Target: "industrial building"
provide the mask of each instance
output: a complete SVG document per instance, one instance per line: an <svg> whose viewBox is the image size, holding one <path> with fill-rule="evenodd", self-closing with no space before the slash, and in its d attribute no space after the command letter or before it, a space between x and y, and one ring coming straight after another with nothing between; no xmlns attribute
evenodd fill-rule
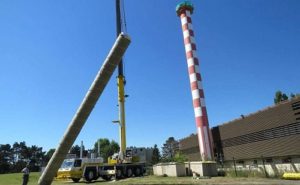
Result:
<svg viewBox="0 0 300 185"><path fill-rule="evenodd" d="M211 133L213 140L215 161L216 160L220 166L227 167L231 167L235 164L238 169L248 168L259 169L263 169L268 176L278 176L285 172L300 172L300 97L298 97L275 105L245 116L243 115L239 118L212 128ZM200 154L198 149L197 134L192 134L191 136L181 139L179 145L181 152L187 156L190 161L201 160Z"/></svg>

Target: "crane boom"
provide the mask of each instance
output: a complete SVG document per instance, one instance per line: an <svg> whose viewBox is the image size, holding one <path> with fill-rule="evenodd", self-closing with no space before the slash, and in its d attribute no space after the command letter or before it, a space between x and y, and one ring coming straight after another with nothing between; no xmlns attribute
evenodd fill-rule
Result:
<svg viewBox="0 0 300 185"><path fill-rule="evenodd" d="M119 117L119 123L120 147L120 154L119 156L122 161L123 161L126 150L126 136L125 117L125 92L124 88L125 84L125 78L123 72L123 61L122 58L118 66L118 78L117 82L118 88L118 97ZM122 31L122 24L121 15L120 0L116 0L116 27L117 37Z"/></svg>

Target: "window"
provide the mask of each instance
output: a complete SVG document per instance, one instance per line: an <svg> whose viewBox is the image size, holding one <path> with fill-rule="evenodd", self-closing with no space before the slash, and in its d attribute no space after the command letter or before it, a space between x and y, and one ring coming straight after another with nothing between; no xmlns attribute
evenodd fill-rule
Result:
<svg viewBox="0 0 300 185"><path fill-rule="evenodd" d="M293 110L299 110L300 108L300 106L295 107L297 106L293 107Z"/></svg>
<svg viewBox="0 0 300 185"><path fill-rule="evenodd" d="M238 160L237 163L240 164L244 164L244 161L242 160Z"/></svg>
<svg viewBox="0 0 300 185"><path fill-rule="evenodd" d="M292 104L293 111L294 110L299 110L300 108L300 102L299 101Z"/></svg>
<svg viewBox="0 0 300 185"><path fill-rule="evenodd" d="M126 150L126 157L132 157L132 150Z"/></svg>
<svg viewBox="0 0 300 185"><path fill-rule="evenodd" d="M291 157L286 157L288 158L283 158L282 161L282 163L291 163L292 161Z"/></svg>
<svg viewBox="0 0 300 185"><path fill-rule="evenodd" d="M266 158L265 161L267 163L272 163L273 161L273 159L271 158Z"/></svg>
<svg viewBox="0 0 300 185"><path fill-rule="evenodd" d="M254 160L253 163L255 165L257 165L257 160Z"/></svg>
<svg viewBox="0 0 300 185"><path fill-rule="evenodd" d="M65 159L62 164L61 167L62 168L71 168L73 165L74 161L69 159Z"/></svg>
<svg viewBox="0 0 300 185"><path fill-rule="evenodd" d="M74 167L81 167L81 162L83 161L79 160L75 160L74 165Z"/></svg>

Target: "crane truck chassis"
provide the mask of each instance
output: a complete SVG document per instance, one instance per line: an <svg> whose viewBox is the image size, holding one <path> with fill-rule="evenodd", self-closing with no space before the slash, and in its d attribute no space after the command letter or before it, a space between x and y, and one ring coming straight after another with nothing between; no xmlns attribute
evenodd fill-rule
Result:
<svg viewBox="0 0 300 185"><path fill-rule="evenodd" d="M71 179L75 182L79 182L82 177L89 182L96 180L100 177L105 180L111 180L112 178L117 179L128 178L134 176L136 177L141 176L145 173L145 163L128 163L110 164L94 162L90 162L89 159L65 159L63 164L68 163L70 164L63 166L58 170L56 179Z"/></svg>
<svg viewBox="0 0 300 185"><path fill-rule="evenodd" d="M92 159L86 158L77 158L65 159L58 171L56 178L59 179L71 179L75 182L79 182L82 178L89 182L96 180L101 177L103 179L108 181L113 178L117 180L124 178L143 176L145 172L145 168L146 164L139 156L134 156L131 149L127 149L125 158L130 159L126 162L124 159L123 163L118 161L118 157L116 154L108 159L108 163L103 163L103 158L96 158ZM138 162L142 160L144 162Z"/></svg>

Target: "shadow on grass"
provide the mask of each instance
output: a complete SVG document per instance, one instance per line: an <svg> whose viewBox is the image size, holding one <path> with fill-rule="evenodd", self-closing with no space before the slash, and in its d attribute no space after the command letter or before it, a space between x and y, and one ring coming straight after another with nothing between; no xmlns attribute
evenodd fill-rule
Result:
<svg viewBox="0 0 300 185"><path fill-rule="evenodd" d="M80 184L89 184L102 183L113 182L111 181L100 180L96 180L94 181L89 182L85 181L81 181L74 183L76 182L70 181L57 181L55 182L60 182L64 184L75 184L73 185Z"/></svg>

